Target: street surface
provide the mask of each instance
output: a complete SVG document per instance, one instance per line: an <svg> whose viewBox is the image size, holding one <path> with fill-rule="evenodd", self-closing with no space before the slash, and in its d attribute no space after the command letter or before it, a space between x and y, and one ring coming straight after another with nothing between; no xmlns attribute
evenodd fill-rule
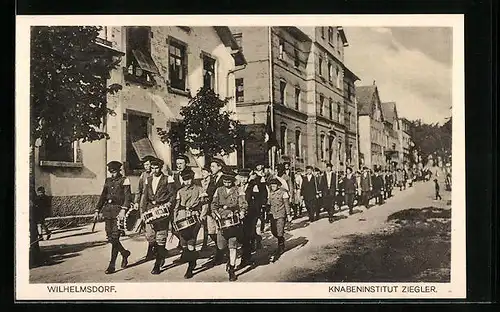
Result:
<svg viewBox="0 0 500 312"><path fill-rule="evenodd" d="M349 216L346 207L336 214L336 221L332 224L328 222L327 213L323 212L320 220L310 223L305 216L293 221L285 235L285 243L286 251L276 263L270 263L269 260L277 246L277 241L268 230L264 233L263 248L253 255L255 264L237 271L238 282L319 281L385 281L400 278L415 279L426 282L426 272L430 271L434 272L428 280L436 280L435 270L443 274L437 280L446 281L449 277L449 242L446 238L438 241L432 237L425 236L425 231L419 230L419 239L410 236L397 239L388 237L387 242L376 235L390 235L403 225L387 221L388 217L398 212L412 208L435 207L438 211L449 213L451 209L450 200L451 193L441 188L442 200L434 201L434 188L432 180L428 182L416 182L412 188L401 191L395 189L392 196L381 206L372 206L369 210L362 207L355 207L355 214ZM51 264L30 269L30 283L109 282L160 282L164 281L215 282L228 282L228 276L225 270L225 264L213 267L207 265L213 248L210 242L208 251L202 251L195 270L195 276L187 281L183 277L188 264L173 266L172 261L178 258L180 252L175 249L177 242L175 237L167 246L169 253L163 272L159 275L150 274L154 261L142 263L141 260L145 255L147 244L143 236L135 234L121 239L123 246L132 253L129 259L129 267L118 270L121 256L117 259L117 273L109 275L104 274L110 255L110 249L105 240L104 223L98 223L93 234L90 225L54 233L49 241L40 241L41 250L50 254L52 260ZM365 267L374 263L384 268L383 257L390 262L388 252L396 253L400 252L397 246L391 246L391 242L401 245L401 240L413 242L411 250L419 250L417 254L397 256L407 261L394 263L394 272L400 273L385 277L379 269ZM373 245L364 242L377 236L373 246L377 245L379 241L385 241L384 250L365 250ZM356 249L366 248L360 255L352 254L353 250L345 249L353 242L358 244ZM364 263L364 268L345 268L350 264ZM350 252L350 259L347 264L338 262ZM414 267L430 266L427 271L423 268L417 273ZM429 224L419 221L414 224Z"/></svg>

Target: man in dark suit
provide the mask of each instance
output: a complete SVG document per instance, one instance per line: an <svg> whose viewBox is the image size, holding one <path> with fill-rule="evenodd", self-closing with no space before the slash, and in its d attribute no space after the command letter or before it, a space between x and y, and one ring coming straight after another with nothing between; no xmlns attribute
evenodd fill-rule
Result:
<svg viewBox="0 0 500 312"><path fill-rule="evenodd" d="M348 206L349 210L349 214L352 215L353 213L354 200L357 189L357 181L356 177L353 173L353 172L352 168L348 167L346 169L346 174L344 178L343 179L343 184L345 195L345 201Z"/></svg>
<svg viewBox="0 0 500 312"><path fill-rule="evenodd" d="M217 158L213 158L210 163L211 176L206 190L207 196L207 200L211 205L215 191L220 187L224 186L222 177L223 175L223 169L225 168L225 164L223 160ZM208 234L210 238L214 241L216 247L216 251L214 257L214 263L219 264L223 262L224 258L223 251L220 250L217 245L217 228L216 223L214 217L211 212L211 207L209 207L207 215L207 222Z"/></svg>
<svg viewBox="0 0 500 312"><path fill-rule="evenodd" d="M121 232L118 227L117 219L124 219L127 210L129 209L131 201L131 192L129 179L121 174L120 170L123 165L117 161L112 161L107 164L110 177L106 178L100 198L95 210L94 219L97 219L101 211L105 222L105 229L108 242L111 243L112 248L111 253L111 257L109 265L105 272L107 274L111 274L115 272L115 264L119 252L122 256L121 268L125 268L128 263L128 258L131 253L123 247L120 241Z"/></svg>
<svg viewBox="0 0 500 312"><path fill-rule="evenodd" d="M306 173L303 179L301 189L301 196L303 197L305 204L309 217L309 221L311 222L315 221L319 213L318 208L318 199L320 198L319 193L319 187L318 182L316 177L313 173L313 167L308 165L306 168Z"/></svg>
<svg viewBox="0 0 500 312"><path fill-rule="evenodd" d="M372 190L372 183L371 174L368 168L369 167L364 166L361 175L360 183L361 193L361 198L362 206L363 204L366 208L370 208L369 203Z"/></svg>
<svg viewBox="0 0 500 312"><path fill-rule="evenodd" d="M376 167L373 178L372 177L373 185L373 197L375 197L376 203L377 205L381 205L384 201L383 200L384 182L383 178L380 172L380 168Z"/></svg>
<svg viewBox="0 0 500 312"><path fill-rule="evenodd" d="M337 189L337 177L336 173L332 169L333 167L331 163L326 164L326 170L324 174L320 178L320 187L323 196L322 199L323 208L328 212L329 222L333 224L333 216L335 208L335 201Z"/></svg>
<svg viewBox="0 0 500 312"><path fill-rule="evenodd" d="M172 212L174 207L176 195L176 190L174 184L167 181L168 177L164 175L162 171L163 163L162 159L156 159L151 161L151 167L152 175L148 177L146 189L146 212L158 206L165 205ZM146 225L146 235L148 241L154 241L156 246L156 258L154 266L150 274L160 274L160 269L164 262L166 255L166 244L168 233L169 220L163 220L152 223Z"/></svg>

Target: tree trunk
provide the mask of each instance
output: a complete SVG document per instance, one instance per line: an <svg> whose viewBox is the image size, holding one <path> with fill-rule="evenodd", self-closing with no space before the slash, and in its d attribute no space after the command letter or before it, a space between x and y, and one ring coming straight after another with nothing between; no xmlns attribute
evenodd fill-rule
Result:
<svg viewBox="0 0 500 312"><path fill-rule="evenodd" d="M34 218L34 213L33 209L37 209L34 204L35 188L35 145L33 141L30 147L30 163L29 186L29 233L30 237L29 258L29 262L30 268L36 266L40 263L41 259L41 252L40 247L38 241L38 233L36 221Z"/></svg>

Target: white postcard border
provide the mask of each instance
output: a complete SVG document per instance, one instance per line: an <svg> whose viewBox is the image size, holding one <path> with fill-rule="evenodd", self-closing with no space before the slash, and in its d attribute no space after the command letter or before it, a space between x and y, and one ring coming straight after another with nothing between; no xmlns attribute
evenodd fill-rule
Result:
<svg viewBox="0 0 500 312"><path fill-rule="evenodd" d="M454 15L204 15L114 16L99 15L93 16L16 16L16 141L15 242L15 286L16 300L82 300L189 299L385 299L466 298L465 167L465 136L464 15ZM161 283L122 283L104 284L100 283L58 284L29 284L29 204L28 200L29 178L29 132L30 26L41 25L146 25L166 25L211 26L215 25L264 26L285 25L312 26L336 24L345 26L372 27L406 26L453 27L453 140L452 147L453 167L452 218L451 279L450 283L260 283L196 283L187 282L179 283L167 282L169 287L158 287ZM383 291L375 292L341 292L331 291L334 286L367 286L368 288L378 286L396 287L400 290L394 292ZM403 292L402 288L411 286L435 288L437 292ZM74 291L64 292L48 292L48 286L70 287ZM81 292L92 288L97 292ZM146 291L144 284L148 285Z"/></svg>

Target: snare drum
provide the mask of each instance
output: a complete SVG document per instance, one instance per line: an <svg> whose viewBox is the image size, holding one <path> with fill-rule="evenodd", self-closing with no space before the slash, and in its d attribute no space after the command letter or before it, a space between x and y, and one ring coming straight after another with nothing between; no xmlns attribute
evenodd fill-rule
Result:
<svg viewBox="0 0 500 312"><path fill-rule="evenodd" d="M144 222L147 224L155 223L164 220L168 219L169 215L169 211L166 205L160 205L162 206L155 207L145 212L143 216Z"/></svg>
<svg viewBox="0 0 500 312"><path fill-rule="evenodd" d="M231 213L224 217L216 218L216 220L218 227L222 230L223 230L237 226L241 224L241 219L240 221L239 213L231 212Z"/></svg>
<svg viewBox="0 0 500 312"><path fill-rule="evenodd" d="M182 219L178 220L173 223L173 227L176 232L180 232L181 231L191 227L195 225L199 222L199 219L197 215L195 214L193 214Z"/></svg>

